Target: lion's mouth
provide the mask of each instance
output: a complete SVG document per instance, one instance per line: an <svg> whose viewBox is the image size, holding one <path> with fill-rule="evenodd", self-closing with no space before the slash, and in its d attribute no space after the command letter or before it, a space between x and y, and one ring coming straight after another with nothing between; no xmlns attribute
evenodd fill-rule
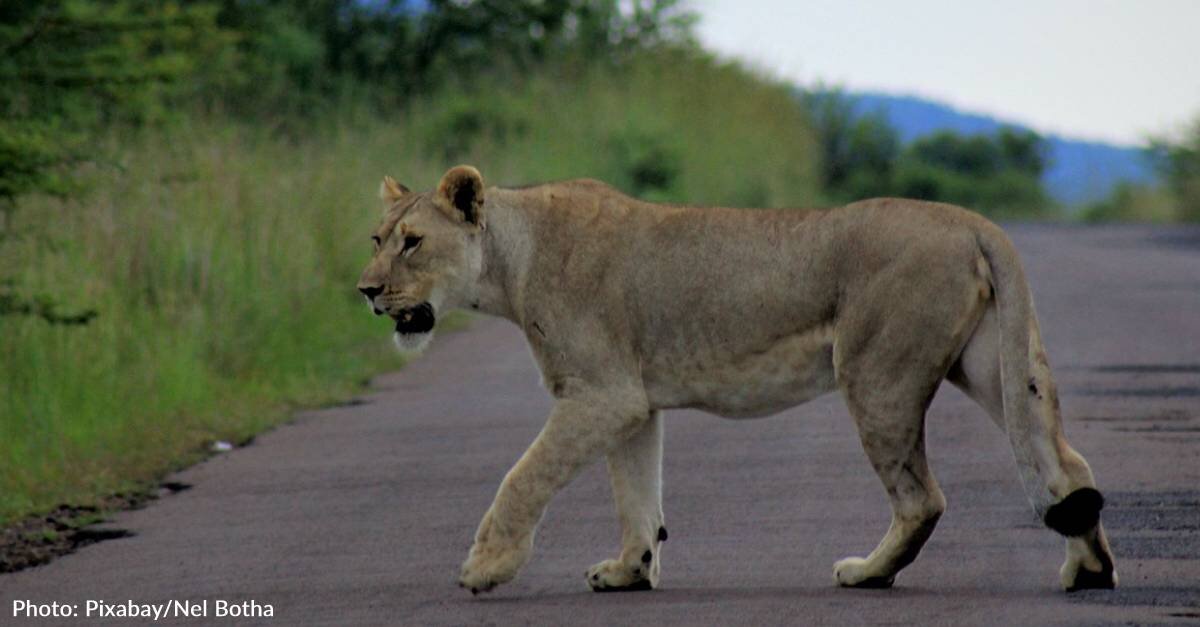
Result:
<svg viewBox="0 0 1200 627"><path fill-rule="evenodd" d="M395 332L402 334L417 334L428 333L433 330L436 321L433 309L430 303L426 302L404 310L393 316L396 323Z"/></svg>

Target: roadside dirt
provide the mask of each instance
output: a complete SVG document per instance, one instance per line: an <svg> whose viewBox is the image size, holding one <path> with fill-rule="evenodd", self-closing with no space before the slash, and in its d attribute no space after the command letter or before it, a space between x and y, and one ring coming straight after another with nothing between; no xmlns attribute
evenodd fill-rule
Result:
<svg viewBox="0 0 1200 627"><path fill-rule="evenodd" d="M94 506L61 505L47 514L27 517L0 529L0 573L8 573L44 564L58 557L72 553L82 547L99 542L127 537L133 534L125 529L110 528L105 525L114 513L139 509L159 498L189 489L191 485L176 481L166 481L153 490L136 493L111 495Z"/></svg>

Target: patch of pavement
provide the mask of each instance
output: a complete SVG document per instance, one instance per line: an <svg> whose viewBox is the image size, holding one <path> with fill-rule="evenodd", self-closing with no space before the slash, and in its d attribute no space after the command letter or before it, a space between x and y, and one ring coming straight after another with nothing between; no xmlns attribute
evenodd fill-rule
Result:
<svg viewBox="0 0 1200 627"><path fill-rule="evenodd" d="M1064 594L1056 588L1063 541L1045 528L1013 528L1012 522L1032 520L1006 440L971 402L951 389L934 400L928 434L931 461L952 503L927 548L888 591L841 590L831 583L829 566L838 558L871 550L888 526L887 504L843 405L833 396L761 421L724 421L692 412L667 412L664 507L671 532L660 591L625 595L592 595L578 574L589 565L612 555L620 540L603 463L594 464L554 499L540 528L534 558L516 580L484 598L473 598L453 585L457 570L500 479L541 428L550 405L519 330L507 323L483 321L462 334L441 337L421 359L376 381L365 403L304 414L293 423L262 436L258 446L215 457L175 477L196 487L139 511L116 514L112 524L136 535L95 545L43 567L2 576L0 590L6 599L252 599L274 605L280 624L795 624L1194 624L1200 601L1200 549L1194 541L1200 469L1187 433L1121 431L1162 424L1189 427L1196 413L1190 396L1145 393L1195 384L1162 367L1191 366L1200 352L1199 290L1142 290L1146 284L1199 285L1200 256L1145 242L1150 227L1069 228L1026 225L1012 230L1031 280L1050 355L1067 363L1124 366L1138 361L1162 371L1068 372L1069 389L1141 390L1128 396L1074 394L1065 400L1071 444L1087 456L1110 502L1104 514L1123 581L1117 590ZM1102 239L1140 243L1137 249L1106 245Z"/></svg>

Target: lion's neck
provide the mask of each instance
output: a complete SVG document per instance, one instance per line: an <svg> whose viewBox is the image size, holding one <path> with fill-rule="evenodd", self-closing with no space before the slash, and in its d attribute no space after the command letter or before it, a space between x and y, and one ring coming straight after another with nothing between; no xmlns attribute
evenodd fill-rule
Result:
<svg viewBox="0 0 1200 627"><path fill-rule="evenodd" d="M506 318L522 326L523 287L530 265L530 257L532 250L532 236L524 211L509 199L502 197L488 200L485 212L487 228L482 235L482 264L478 295L474 308L484 313Z"/></svg>

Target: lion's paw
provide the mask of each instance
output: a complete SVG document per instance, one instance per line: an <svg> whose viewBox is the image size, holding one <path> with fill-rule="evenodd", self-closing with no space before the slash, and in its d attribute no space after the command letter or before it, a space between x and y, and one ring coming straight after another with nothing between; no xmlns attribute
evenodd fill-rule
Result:
<svg viewBox="0 0 1200 627"><path fill-rule="evenodd" d="M894 576L883 576L872 574L867 560L856 557L849 557L834 563L834 578L838 585L846 587L871 588L890 588L894 582Z"/></svg>
<svg viewBox="0 0 1200 627"><path fill-rule="evenodd" d="M599 563L591 567L585 574L589 586L596 592L606 592L652 590L656 586L650 571L651 563L645 562L631 566L619 560L610 559Z"/></svg>
<svg viewBox="0 0 1200 627"><path fill-rule="evenodd" d="M1111 565L1099 564L1099 569L1091 569L1084 565L1081 560L1069 557L1060 570L1060 579L1065 591L1070 592L1087 589L1114 589L1118 583L1118 575Z"/></svg>
<svg viewBox="0 0 1200 627"><path fill-rule="evenodd" d="M512 580L529 556L529 548L523 546L494 548L481 546L477 543L471 550L462 567L458 585L474 594L490 591L498 585Z"/></svg>

